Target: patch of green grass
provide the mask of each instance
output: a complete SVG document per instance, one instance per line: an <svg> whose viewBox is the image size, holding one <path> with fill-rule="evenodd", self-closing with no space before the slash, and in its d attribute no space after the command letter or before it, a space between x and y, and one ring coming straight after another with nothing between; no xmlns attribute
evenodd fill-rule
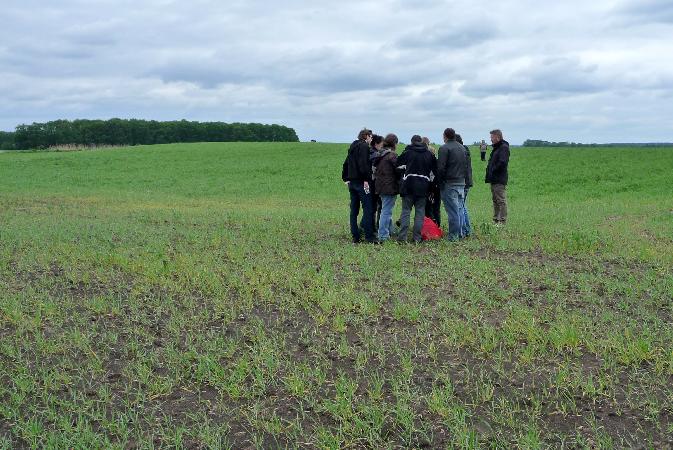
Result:
<svg viewBox="0 0 673 450"><path fill-rule="evenodd" d="M236 448L315 447L504 448L671 446L673 391L673 189L668 179L673 168L673 152L666 149L513 149L508 190L510 219L506 229L491 227L490 191L481 181L485 164L474 159L475 183L468 200L476 235L460 243L434 242L419 246L352 246L348 234L348 194L338 176L346 145L222 143L140 147L77 153L0 153L0 448L30 447L85 448L171 447Z"/></svg>

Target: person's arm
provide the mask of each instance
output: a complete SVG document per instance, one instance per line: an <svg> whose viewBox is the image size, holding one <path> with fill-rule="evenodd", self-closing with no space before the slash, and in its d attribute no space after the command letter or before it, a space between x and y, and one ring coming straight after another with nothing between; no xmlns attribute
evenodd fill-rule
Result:
<svg viewBox="0 0 673 450"><path fill-rule="evenodd" d="M448 152L446 148L440 147L438 154L438 158L435 159L437 184L441 186L444 180L448 159Z"/></svg>
<svg viewBox="0 0 673 450"><path fill-rule="evenodd" d="M348 156L347 156L342 166L342 181L347 184L348 184L347 175L348 167Z"/></svg>

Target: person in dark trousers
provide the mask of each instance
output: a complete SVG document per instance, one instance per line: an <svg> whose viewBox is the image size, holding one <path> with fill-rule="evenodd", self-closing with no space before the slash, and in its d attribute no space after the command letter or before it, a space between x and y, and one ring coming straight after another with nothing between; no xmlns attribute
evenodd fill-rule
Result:
<svg viewBox="0 0 673 450"><path fill-rule="evenodd" d="M422 242L421 231L425 214L425 205L431 178L437 171L437 160L434 154L428 150L427 146L423 144L421 136L415 134L411 139L411 143L397 159L398 168L403 169L404 173L401 184L402 210L400 230L397 238L399 242L406 242L412 206L415 211L413 231L413 239L417 244Z"/></svg>
<svg viewBox="0 0 673 450"><path fill-rule="evenodd" d="M441 224L441 216L440 211L441 201L440 192L436 177L432 177L431 183L428 190L428 194L426 202L425 215L434 221L439 227ZM435 148L431 146L429 138L423 136L422 141L435 156L437 156L437 152Z"/></svg>
<svg viewBox="0 0 673 450"><path fill-rule="evenodd" d="M448 232L446 236L447 240L454 241L460 239L463 227L463 213L462 208L465 186L466 156L464 146L457 142L455 130L451 128L444 129L443 137L445 144L439 148L438 167L438 181L440 188L441 196L448 219Z"/></svg>
<svg viewBox="0 0 673 450"><path fill-rule="evenodd" d="M505 224L507 219L507 210L506 187L508 180L508 166L510 155L509 143L503 139L502 130L495 129L490 132L490 137L492 144L492 150L487 164L485 182L491 184L492 199L494 212L493 220L496 225L501 226Z"/></svg>
<svg viewBox="0 0 673 450"><path fill-rule="evenodd" d="M397 160L398 156L395 152L398 141L397 135L391 133L386 136L383 142L383 148L380 157L376 166L376 191L381 199L382 207L379 220L378 235L379 242L384 242L390 238L390 232L392 225L392 214L396 199L399 192L399 175L397 171Z"/></svg>
<svg viewBox="0 0 673 450"><path fill-rule="evenodd" d="M372 243L376 242L374 235L372 219L372 198L370 184L372 180L372 168L369 156L369 144L372 138L372 130L364 129L359 132L358 137L350 146L342 168L342 179L348 187L350 195L350 225L353 244L360 242L361 235L357 221L361 205L363 210L362 223L366 241Z"/></svg>
<svg viewBox="0 0 673 450"><path fill-rule="evenodd" d="M480 146L480 151L481 161L485 161L486 151L487 153L487 147L488 147L484 140L482 139Z"/></svg>
<svg viewBox="0 0 673 450"><path fill-rule="evenodd" d="M463 141L460 135L456 133L456 140L465 147L466 155L465 187L463 199L463 219L461 237L466 237L470 236L472 232L468 209L467 208L467 198L469 189L473 186L473 178L471 158L470 150L468 146L464 145Z"/></svg>
<svg viewBox="0 0 673 450"><path fill-rule="evenodd" d="M372 184L370 184L370 188L372 196L372 221L375 233L377 232L381 209L381 200L376 191L376 167L381 156L381 152L383 145L383 137L378 135L374 134L370 143L369 157L372 168Z"/></svg>

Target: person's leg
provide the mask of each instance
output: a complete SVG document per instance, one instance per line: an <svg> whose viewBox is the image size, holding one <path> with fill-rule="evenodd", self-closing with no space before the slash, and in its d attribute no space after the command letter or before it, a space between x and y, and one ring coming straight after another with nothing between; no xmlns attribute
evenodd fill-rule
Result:
<svg viewBox="0 0 673 450"><path fill-rule="evenodd" d="M414 207L415 211L413 233L413 238L416 243L420 243L422 240L421 232L425 216L426 197L414 197Z"/></svg>
<svg viewBox="0 0 673 450"><path fill-rule="evenodd" d="M496 190L496 186L498 185L492 184L490 185L491 189L492 196L493 210L493 221L494 223L498 223L498 216L499 210L497 197Z"/></svg>
<svg viewBox="0 0 673 450"><path fill-rule="evenodd" d="M402 210L400 220L400 228L397 239L401 242L406 242L407 236L409 225L411 208L413 205L413 196L407 196L402 196Z"/></svg>
<svg viewBox="0 0 673 450"><path fill-rule="evenodd" d="M363 187L356 182L352 182L352 180L349 184L350 204L350 225L352 237L353 242L359 242L360 238L360 233L358 223L358 218L360 207L360 194L357 189Z"/></svg>
<svg viewBox="0 0 673 450"><path fill-rule="evenodd" d="M390 238L390 227L392 223L392 214L396 198L396 195L381 195L382 206L379 221L379 227L378 232L379 236L379 240L384 241Z"/></svg>
<svg viewBox="0 0 673 450"><path fill-rule="evenodd" d="M374 233L373 216L373 200L371 191L369 194L365 193L364 188L361 193L361 198L363 209L363 216L362 223L364 231L365 237L366 242L373 242L375 239Z"/></svg>
<svg viewBox="0 0 673 450"><path fill-rule="evenodd" d="M451 241L459 239L460 235L460 197L456 188L452 186L444 186L442 189L442 199L447 214L448 222L448 226L447 239Z"/></svg>
<svg viewBox="0 0 673 450"><path fill-rule="evenodd" d="M494 201L497 206L497 208L494 220L498 223L504 224L506 222L507 216L506 187L506 186L502 184L493 184L492 188L494 192Z"/></svg>
<svg viewBox="0 0 673 450"><path fill-rule="evenodd" d="M434 198L435 200L432 205L433 213L433 219L438 226L441 226L441 197L440 192L438 187L435 188ZM426 204L426 209L428 206Z"/></svg>
<svg viewBox="0 0 673 450"><path fill-rule="evenodd" d="M466 188L464 192L463 205L464 216L463 225L463 236L467 237L471 235L472 231L467 206L467 199L469 188Z"/></svg>

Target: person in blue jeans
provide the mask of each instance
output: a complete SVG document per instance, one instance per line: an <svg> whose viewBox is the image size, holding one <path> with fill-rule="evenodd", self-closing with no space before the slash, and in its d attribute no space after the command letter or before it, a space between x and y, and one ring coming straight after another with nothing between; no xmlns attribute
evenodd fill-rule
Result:
<svg viewBox="0 0 673 450"><path fill-rule="evenodd" d="M455 130L451 128L444 129L443 138L445 143L440 148L438 154L437 173L441 196L448 218L448 226L447 239L451 241L455 241L461 238L463 230L464 213L463 208L465 184L466 160L465 148L460 143L456 141L456 135Z"/></svg>
<svg viewBox="0 0 673 450"><path fill-rule="evenodd" d="M464 146L466 153L466 160L465 185L462 208L463 212L463 221L461 231L461 237L466 237L470 236L472 232L468 209L467 208L467 198L469 189L473 186L473 176L471 158L470 150L468 146L464 145L463 141L460 135L456 133L456 139L460 144Z"/></svg>
<svg viewBox="0 0 673 450"><path fill-rule="evenodd" d="M399 190L399 175L397 171L397 155L395 152L398 139L396 135L391 133L386 136L383 141L383 146L380 157L375 165L376 183L376 193L380 196L382 204L378 228L378 238L380 242L384 242L390 238L390 230L392 226L392 214Z"/></svg>
<svg viewBox="0 0 673 450"><path fill-rule="evenodd" d="M372 137L372 131L365 128L358 133L358 138L350 146L342 168L342 179L348 187L350 196L350 226L353 243L359 243L361 238L358 222L358 217L361 205L363 210L363 218L362 223L365 235L365 240L370 243L376 243L373 228L373 217L372 213L373 207L370 186L372 179L372 166L369 157L369 147Z"/></svg>

